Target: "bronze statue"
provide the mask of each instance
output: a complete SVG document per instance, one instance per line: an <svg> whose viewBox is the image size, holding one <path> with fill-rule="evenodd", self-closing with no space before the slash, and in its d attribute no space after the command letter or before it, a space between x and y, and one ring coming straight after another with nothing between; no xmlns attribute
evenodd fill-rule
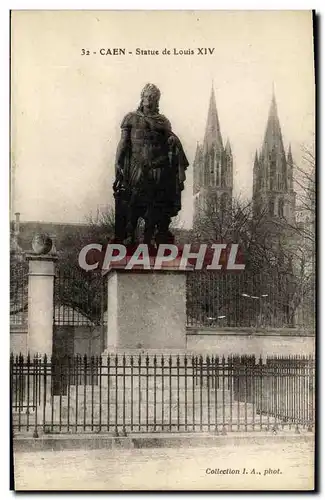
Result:
<svg viewBox="0 0 325 500"><path fill-rule="evenodd" d="M124 117L121 126L122 131L116 157L116 178L113 186L116 206L115 235L117 239L127 244L135 243L137 223L140 217L145 220L144 243L151 244L154 238L155 244L173 242L173 236L169 229L171 218L175 216L181 208L181 192L184 188L185 174L188 162L180 141L176 135L172 132L171 125L167 118L159 113L159 107L160 91L154 84L147 84L142 91L140 104L137 111L129 113Z"/></svg>

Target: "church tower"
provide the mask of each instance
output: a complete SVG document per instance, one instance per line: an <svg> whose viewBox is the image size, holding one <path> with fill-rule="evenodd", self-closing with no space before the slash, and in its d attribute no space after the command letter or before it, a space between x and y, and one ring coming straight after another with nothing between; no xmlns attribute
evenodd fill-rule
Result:
<svg viewBox="0 0 325 500"><path fill-rule="evenodd" d="M231 147L228 139L224 148L222 138L216 104L214 89L212 86L206 127L203 144L197 144L196 153L193 166L193 177L194 217L193 226L196 226L202 214L208 215L208 212L211 207L222 212L230 211L232 204L233 176L233 160Z"/></svg>
<svg viewBox="0 0 325 500"><path fill-rule="evenodd" d="M263 213L272 221L283 218L290 224L294 223L295 219L295 194L293 190L293 161L290 145L286 156L282 135L275 96L273 92L263 143L259 155L257 150L255 154L253 173L253 209L256 216Z"/></svg>

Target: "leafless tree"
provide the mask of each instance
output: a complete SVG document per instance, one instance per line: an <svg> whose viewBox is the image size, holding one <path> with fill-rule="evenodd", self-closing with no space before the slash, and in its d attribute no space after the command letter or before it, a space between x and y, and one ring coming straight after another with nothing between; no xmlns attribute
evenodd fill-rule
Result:
<svg viewBox="0 0 325 500"><path fill-rule="evenodd" d="M63 308L68 307L78 312L93 324L98 325L103 321L103 312L106 308L105 278L103 277L100 269L97 271L86 271L79 266L78 257L80 252L83 247L91 243L101 244L105 252L105 246L114 238L114 211L112 207L108 206L99 210L94 214L89 214L86 220L88 224L72 234L68 234L63 238L59 250L59 257L57 265L57 277L55 283L55 302Z"/></svg>
<svg viewBox="0 0 325 500"><path fill-rule="evenodd" d="M11 251L10 258L10 316L15 316L17 319L22 314L27 312L28 302L27 294L28 280L28 264L23 255Z"/></svg>
<svg viewBox="0 0 325 500"><path fill-rule="evenodd" d="M200 283L196 278L187 302L197 309L195 315L215 319L219 314L219 318L229 317L228 326L262 325L275 326L296 326L297 311L306 305L308 310L312 310L315 273L313 262L315 253L315 169L314 155L306 148L302 164L294 166L295 175L298 180L297 203L299 209L304 215L303 221L298 217L295 223L290 223L285 219L271 220L266 210L262 211L257 215L253 210L252 202L243 200L235 199L231 207L221 212L216 204L210 203L206 210L202 212L195 231L195 239L203 241L233 242L239 244L245 258L246 269L240 276L223 276L217 273L213 279L211 272L202 273ZM308 320L311 324L312 312L310 312Z"/></svg>

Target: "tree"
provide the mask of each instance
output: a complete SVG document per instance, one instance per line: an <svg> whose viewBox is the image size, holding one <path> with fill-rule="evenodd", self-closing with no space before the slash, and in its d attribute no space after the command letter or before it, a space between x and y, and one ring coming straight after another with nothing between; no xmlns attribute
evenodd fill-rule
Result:
<svg viewBox="0 0 325 500"><path fill-rule="evenodd" d="M206 321L222 319L223 323L232 326L243 325L294 326L296 321L296 313L302 302L309 295L315 271L307 263L309 258L314 255L314 248L309 243L314 244L315 192L313 155L306 153L309 169L305 169L301 166L295 170L300 174L302 190L299 194L301 203L308 212L308 226L299 222L292 224L285 219L270 219L266 206L258 214L253 213L251 201L235 199L231 205L221 211L217 202L209 201L208 206L201 212L196 228L195 236L198 241L215 242L231 242L239 244L244 255L246 267L244 272L233 277L216 272L214 277L210 272L201 273L200 278L196 276L188 295L188 302L195 310L194 316L204 317ZM303 236L306 244L300 244Z"/></svg>
<svg viewBox="0 0 325 500"><path fill-rule="evenodd" d="M294 163L294 182L297 195L296 200L296 218L293 224L285 223L280 224L280 230L284 230L286 225L294 236L292 239L292 244L289 250L292 263L293 271L294 290L292 297L292 309L293 313L297 312L302 318L297 320L314 328L315 320L315 268L316 246L316 226L315 222L316 216L316 169L315 156L313 146L304 146L302 149L302 159L300 163Z"/></svg>
<svg viewBox="0 0 325 500"><path fill-rule="evenodd" d="M97 243L105 246L114 236L114 210L109 206L93 215L91 213L87 218L87 225L76 229L65 236L62 241L58 252L59 256L57 264L57 276L55 282L55 301L57 306L61 306L64 314L64 308L70 308L89 320L94 325L100 325L103 321L103 314L106 310L107 297L106 296L106 279L102 275L101 270L95 271L86 271L79 266L78 258L80 250L85 246L91 243Z"/></svg>
<svg viewBox="0 0 325 500"><path fill-rule="evenodd" d="M25 319L24 315L27 313L28 305L28 263L24 258L23 254L12 251L10 255L10 315L13 319L14 323L22 323Z"/></svg>

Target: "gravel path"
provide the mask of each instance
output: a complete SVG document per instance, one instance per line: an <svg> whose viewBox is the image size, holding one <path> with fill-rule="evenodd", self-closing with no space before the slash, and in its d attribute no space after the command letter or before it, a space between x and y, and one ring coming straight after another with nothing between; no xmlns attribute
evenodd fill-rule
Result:
<svg viewBox="0 0 325 500"><path fill-rule="evenodd" d="M16 490L131 490L154 489L158 490L187 489L215 490L244 489L295 489L313 489L313 442L303 443L271 443L249 445L225 446L218 448L148 449L105 450L43 451L26 453L16 452L14 461ZM212 473L216 468L226 472Z"/></svg>

